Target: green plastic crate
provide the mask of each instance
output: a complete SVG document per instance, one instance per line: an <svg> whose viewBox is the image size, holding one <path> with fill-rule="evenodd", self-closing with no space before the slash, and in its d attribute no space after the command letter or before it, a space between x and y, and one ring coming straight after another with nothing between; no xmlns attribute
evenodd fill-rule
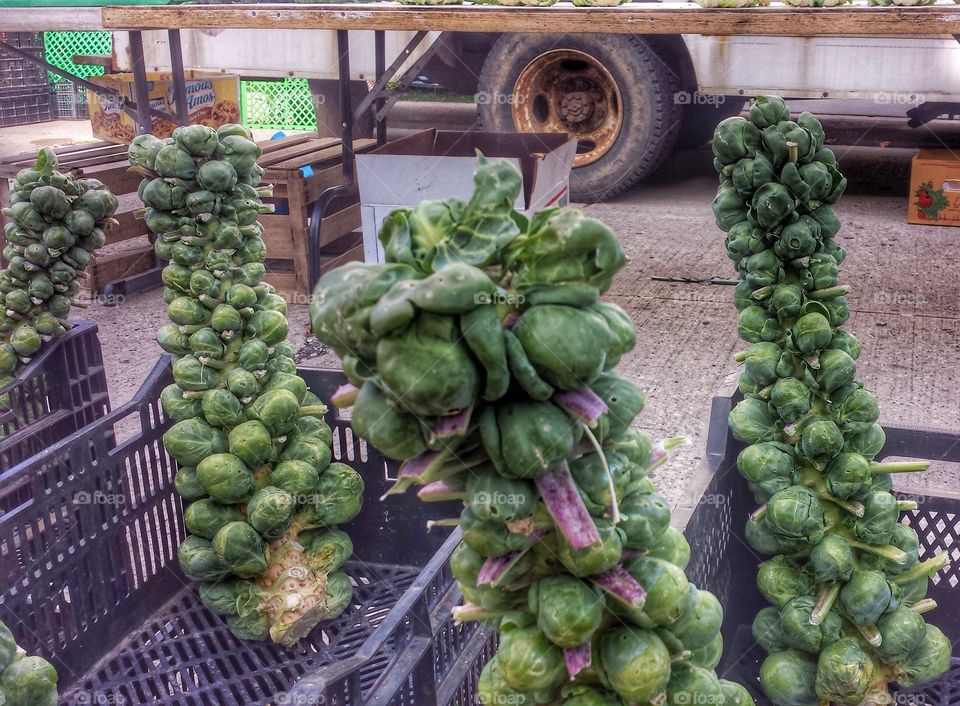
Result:
<svg viewBox="0 0 960 706"><path fill-rule="evenodd" d="M273 81L242 81L240 95L243 124L249 128L287 130L315 130L317 126L316 117L308 82L304 79L284 79Z"/></svg>
<svg viewBox="0 0 960 706"><path fill-rule="evenodd" d="M84 78L103 75L105 71L104 67L73 63L72 56L80 54L112 54L112 34L107 31L92 31L88 32L62 31L62 32L44 32L44 43L47 62L74 75ZM65 83L68 79L52 73L48 73L50 83Z"/></svg>

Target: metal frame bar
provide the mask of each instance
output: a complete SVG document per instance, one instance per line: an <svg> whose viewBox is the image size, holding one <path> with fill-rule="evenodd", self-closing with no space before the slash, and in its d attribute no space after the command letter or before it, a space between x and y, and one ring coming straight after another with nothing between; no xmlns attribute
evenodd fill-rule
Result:
<svg viewBox="0 0 960 706"><path fill-rule="evenodd" d="M400 54L386 71L381 71L381 67L377 66L378 79L366 97L361 101L353 115L355 120L361 116L379 99L387 84L417 47L422 43L429 33L425 31L419 31L407 44ZM345 30L338 30L338 37L340 32L345 32ZM383 33L379 29L378 34ZM377 38L375 34L375 42Z"/></svg>
<svg viewBox="0 0 960 706"><path fill-rule="evenodd" d="M152 131L152 125L149 101L149 91L147 83L145 61L143 51L142 31L130 31L129 33L132 69L134 77L134 95L136 103L135 121L137 134L144 134Z"/></svg>
<svg viewBox="0 0 960 706"><path fill-rule="evenodd" d="M187 102L185 82L185 72L183 62L180 30L168 30L168 40L171 59L171 68L177 123L186 126L189 122L189 114Z"/></svg>

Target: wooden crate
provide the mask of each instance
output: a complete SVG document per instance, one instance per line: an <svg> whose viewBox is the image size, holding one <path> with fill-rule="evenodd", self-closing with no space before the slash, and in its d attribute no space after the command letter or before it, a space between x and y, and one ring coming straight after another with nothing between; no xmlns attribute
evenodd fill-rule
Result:
<svg viewBox="0 0 960 706"><path fill-rule="evenodd" d="M128 171L127 146L103 142L94 142L55 149L58 158L60 171L69 172L77 177L87 177L99 179L118 197L119 207L115 217L120 223L107 231L107 246L145 236L150 233L144 221L134 217L133 212L144 206L136 194L142 177ZM121 254L102 253L87 269L91 274L86 283L91 294L99 293L104 285L113 280L147 271L156 265L151 249L145 244L136 248L139 255L131 260L130 249L125 248ZM0 158L0 202L5 208L9 203L9 181L22 169L33 166L37 156L35 152ZM2 231L0 231L0 250L3 245Z"/></svg>
<svg viewBox="0 0 960 706"><path fill-rule="evenodd" d="M282 213L261 216L267 253L267 278L290 303L307 303L309 295L309 261L308 244L309 219L312 206L326 189L343 183L341 160L341 142L339 138L320 137L315 133L307 133L259 143L263 151L259 164L266 170L261 184L273 184L275 198L267 200L276 204ZM359 202L324 217L321 229L321 270L347 261L347 254L353 259L362 259L362 247L358 249L360 221ZM354 142L354 151L361 152L375 148L375 139L361 139ZM302 170L308 167L310 174L306 176Z"/></svg>

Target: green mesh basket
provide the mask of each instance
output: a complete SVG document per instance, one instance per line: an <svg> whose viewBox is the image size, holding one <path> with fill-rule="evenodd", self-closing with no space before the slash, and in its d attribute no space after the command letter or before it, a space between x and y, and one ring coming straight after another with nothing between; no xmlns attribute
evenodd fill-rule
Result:
<svg viewBox="0 0 960 706"><path fill-rule="evenodd" d="M315 130L317 126L315 112L307 79L284 79L273 81L242 81L240 95L243 124L249 128L287 130Z"/></svg>
<svg viewBox="0 0 960 706"><path fill-rule="evenodd" d="M98 31L84 32L65 31L61 32L44 32L45 59L48 63L82 78L104 75L105 67L73 63L72 56L80 54L94 54L109 55L112 51L112 42L111 33L107 31ZM67 79L49 72L49 83L58 83L67 82Z"/></svg>

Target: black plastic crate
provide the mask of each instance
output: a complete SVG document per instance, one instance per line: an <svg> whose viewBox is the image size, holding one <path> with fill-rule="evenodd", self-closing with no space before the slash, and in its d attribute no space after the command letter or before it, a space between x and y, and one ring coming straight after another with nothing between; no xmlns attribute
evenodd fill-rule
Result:
<svg viewBox="0 0 960 706"><path fill-rule="evenodd" d="M724 607L724 654L717 671L721 677L741 682L750 689L759 706L769 706L759 687L759 667L764 655L752 637L751 626L756 611L766 603L756 586L756 570L761 559L747 544L743 534L747 517L757 506L736 468L736 456L744 446L730 435L726 420L734 398L716 397L713 402L707 446L708 474L699 485L703 490L694 508L676 508L673 518L691 544L691 560L686 573L692 582L715 593ZM449 612L435 621L434 641L426 652L434 664L412 662L383 680L377 703L401 706L464 706L477 703L477 680L484 664L496 653L497 633L488 627L455 626ZM904 521L919 530L922 558L942 549L950 552L954 565L938 574L928 595L940 604L930 617L954 643L960 638L960 613L956 587L960 580L960 495L948 497L909 493L909 497L918 501L918 510L905 513ZM887 442L879 458L890 456L960 462L960 435L930 430L886 428ZM953 669L938 681L897 695L896 703L908 706L960 706L960 660L954 659ZM413 656L420 654L412 645Z"/></svg>
<svg viewBox="0 0 960 706"><path fill-rule="evenodd" d="M3 127L49 121L53 119L53 91L49 85L45 84L41 87L35 89L31 92L23 92L28 89L17 88L15 94L7 95L0 95L0 127Z"/></svg>
<svg viewBox="0 0 960 706"><path fill-rule="evenodd" d="M90 322L76 322L74 327L62 338L45 346L19 373L13 383L0 389L0 472L50 447L54 443L72 434L109 411L109 398L97 325ZM0 515L24 499L13 486L5 485L0 491Z"/></svg>
<svg viewBox="0 0 960 706"><path fill-rule="evenodd" d="M378 499L392 483L393 466L351 433L348 423L331 410L327 419L334 431L334 457L350 464L364 476L366 503L358 518L343 527L353 538L356 553L345 568L357 587L353 603L341 617L320 626L293 648L234 639L221 618L206 610L177 565L176 550L183 537L182 504L172 485L176 465L163 449L161 434L168 426L157 397L171 379L168 357L161 359L135 397L128 403L0 476L0 497L6 488L29 489L29 499L0 518L0 618L8 622L23 647L52 661L61 676L61 703L164 704L182 706L343 703L319 690L311 677L320 666L336 663L349 665L349 683L362 695L405 654L400 643L379 644L362 659L353 659L380 623L405 624L412 631L430 634L429 617L449 595L454 584L446 563L458 539L444 532L425 532L424 521L457 512L454 504L424 507L412 492L380 503ZM300 371L312 390L326 400L345 379L339 371ZM300 680L297 701L287 692Z"/></svg>

